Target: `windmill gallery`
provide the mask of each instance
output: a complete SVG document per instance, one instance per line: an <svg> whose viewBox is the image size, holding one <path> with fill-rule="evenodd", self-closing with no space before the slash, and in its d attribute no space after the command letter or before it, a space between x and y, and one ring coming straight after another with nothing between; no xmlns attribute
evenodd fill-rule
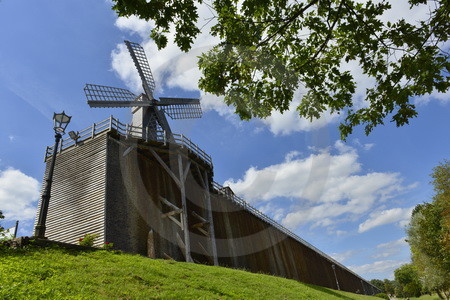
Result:
<svg viewBox="0 0 450 300"><path fill-rule="evenodd" d="M92 107L130 107L133 115L131 124L124 124L112 117L71 135L71 138L61 139L57 150L53 184L46 225L46 237L51 240L75 244L84 234L98 234L97 245L112 241L116 249L147 256L151 258L163 258L214 265L219 265L276 275L339 290L374 294L379 291L364 279L236 196L229 187L224 187L213 181L213 164L210 156L186 137L171 131L166 115L174 119L200 118L202 114L199 99L153 97L155 83L143 48L138 44L125 41L142 82L144 93L138 96L125 89L89 84L84 89L88 104ZM47 148L45 156L48 174L55 146Z"/></svg>

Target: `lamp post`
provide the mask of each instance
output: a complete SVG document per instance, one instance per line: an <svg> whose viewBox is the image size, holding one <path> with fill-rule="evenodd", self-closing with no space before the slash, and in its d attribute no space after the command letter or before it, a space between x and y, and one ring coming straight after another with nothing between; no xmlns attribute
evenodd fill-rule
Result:
<svg viewBox="0 0 450 300"><path fill-rule="evenodd" d="M45 238L45 234L46 226L45 226L47 215L52 184L52 180L58 146L63 134L65 133L65 130L70 121L71 117L67 115L63 112L58 114L54 113L53 119L54 123L55 139L55 144L53 150L52 158L48 174L46 179L46 183L44 191L42 195L40 208L38 220L37 224L35 228L35 237L40 238Z"/></svg>

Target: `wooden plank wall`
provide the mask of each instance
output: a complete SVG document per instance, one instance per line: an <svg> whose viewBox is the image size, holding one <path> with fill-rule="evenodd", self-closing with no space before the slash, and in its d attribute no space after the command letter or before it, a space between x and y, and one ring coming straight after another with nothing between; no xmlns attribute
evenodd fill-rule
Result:
<svg viewBox="0 0 450 300"><path fill-rule="evenodd" d="M46 225L46 237L52 240L76 244L81 237L85 234L98 234L99 236L96 241L96 246L101 246L104 241L104 211L105 205L106 147L106 139L107 135L103 134L92 139L86 141L81 145L65 150L57 155L55 167ZM50 163L50 158L47 162L43 186L44 186ZM39 212L41 202L39 200L38 211Z"/></svg>
<svg viewBox="0 0 450 300"><path fill-rule="evenodd" d="M334 289L338 289L336 276L339 283L340 290L365 294L373 294L373 287L365 281L338 265L335 265L336 278L332 267L334 263L317 252L280 231L222 195L212 194L212 200L217 247L220 265L246 269L253 272L260 272L298 280L304 282Z"/></svg>
<svg viewBox="0 0 450 300"><path fill-rule="evenodd" d="M107 177L106 214L106 223L105 232L107 241L112 242L118 249L128 252L148 255L148 247L149 243L153 244L156 257L163 258L167 255L177 260L185 260L177 244L177 234L183 236L180 228L167 218L162 218L161 215L165 212L159 199L160 195L181 208L180 192L174 181L160 165L155 160L150 152L139 149L135 139L126 139L117 135L111 135L108 139ZM150 231L154 234L149 242L149 235Z"/></svg>

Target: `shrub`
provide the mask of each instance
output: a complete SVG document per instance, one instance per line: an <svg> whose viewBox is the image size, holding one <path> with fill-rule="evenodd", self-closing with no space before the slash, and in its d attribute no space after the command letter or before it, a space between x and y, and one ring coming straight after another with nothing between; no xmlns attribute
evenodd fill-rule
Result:
<svg viewBox="0 0 450 300"><path fill-rule="evenodd" d="M91 247L93 247L95 239L98 237L98 234L86 234L81 238L79 240L79 245Z"/></svg>
<svg viewBox="0 0 450 300"><path fill-rule="evenodd" d="M377 297L389 300L390 299L388 295L384 293L380 293L376 294L373 296Z"/></svg>
<svg viewBox="0 0 450 300"><path fill-rule="evenodd" d="M102 249L109 250L107 249L112 249L114 245L113 243L109 242L105 242L103 245Z"/></svg>

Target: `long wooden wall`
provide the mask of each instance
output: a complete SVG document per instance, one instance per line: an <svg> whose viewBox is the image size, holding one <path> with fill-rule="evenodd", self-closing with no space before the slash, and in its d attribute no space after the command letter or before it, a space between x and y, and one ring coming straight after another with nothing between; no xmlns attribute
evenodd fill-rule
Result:
<svg viewBox="0 0 450 300"><path fill-rule="evenodd" d="M275 228L239 205L230 201L227 197L217 193L212 195L217 247L218 247L220 264L235 268L243 268L255 272L260 272L295 279L303 282L346 291L367 294L374 293L373 287L365 281L331 261L306 245L296 240Z"/></svg>
<svg viewBox="0 0 450 300"><path fill-rule="evenodd" d="M76 244L81 237L86 234L99 234L95 244L99 246L104 242L104 232L105 220L104 215L105 205L106 151L107 153L106 144L107 133L92 139L86 140L81 144L68 149L57 155L54 173L53 182L49 204L46 226L46 237L52 240ZM47 177L50 161L48 159L44 179ZM39 201L38 212L41 204Z"/></svg>

